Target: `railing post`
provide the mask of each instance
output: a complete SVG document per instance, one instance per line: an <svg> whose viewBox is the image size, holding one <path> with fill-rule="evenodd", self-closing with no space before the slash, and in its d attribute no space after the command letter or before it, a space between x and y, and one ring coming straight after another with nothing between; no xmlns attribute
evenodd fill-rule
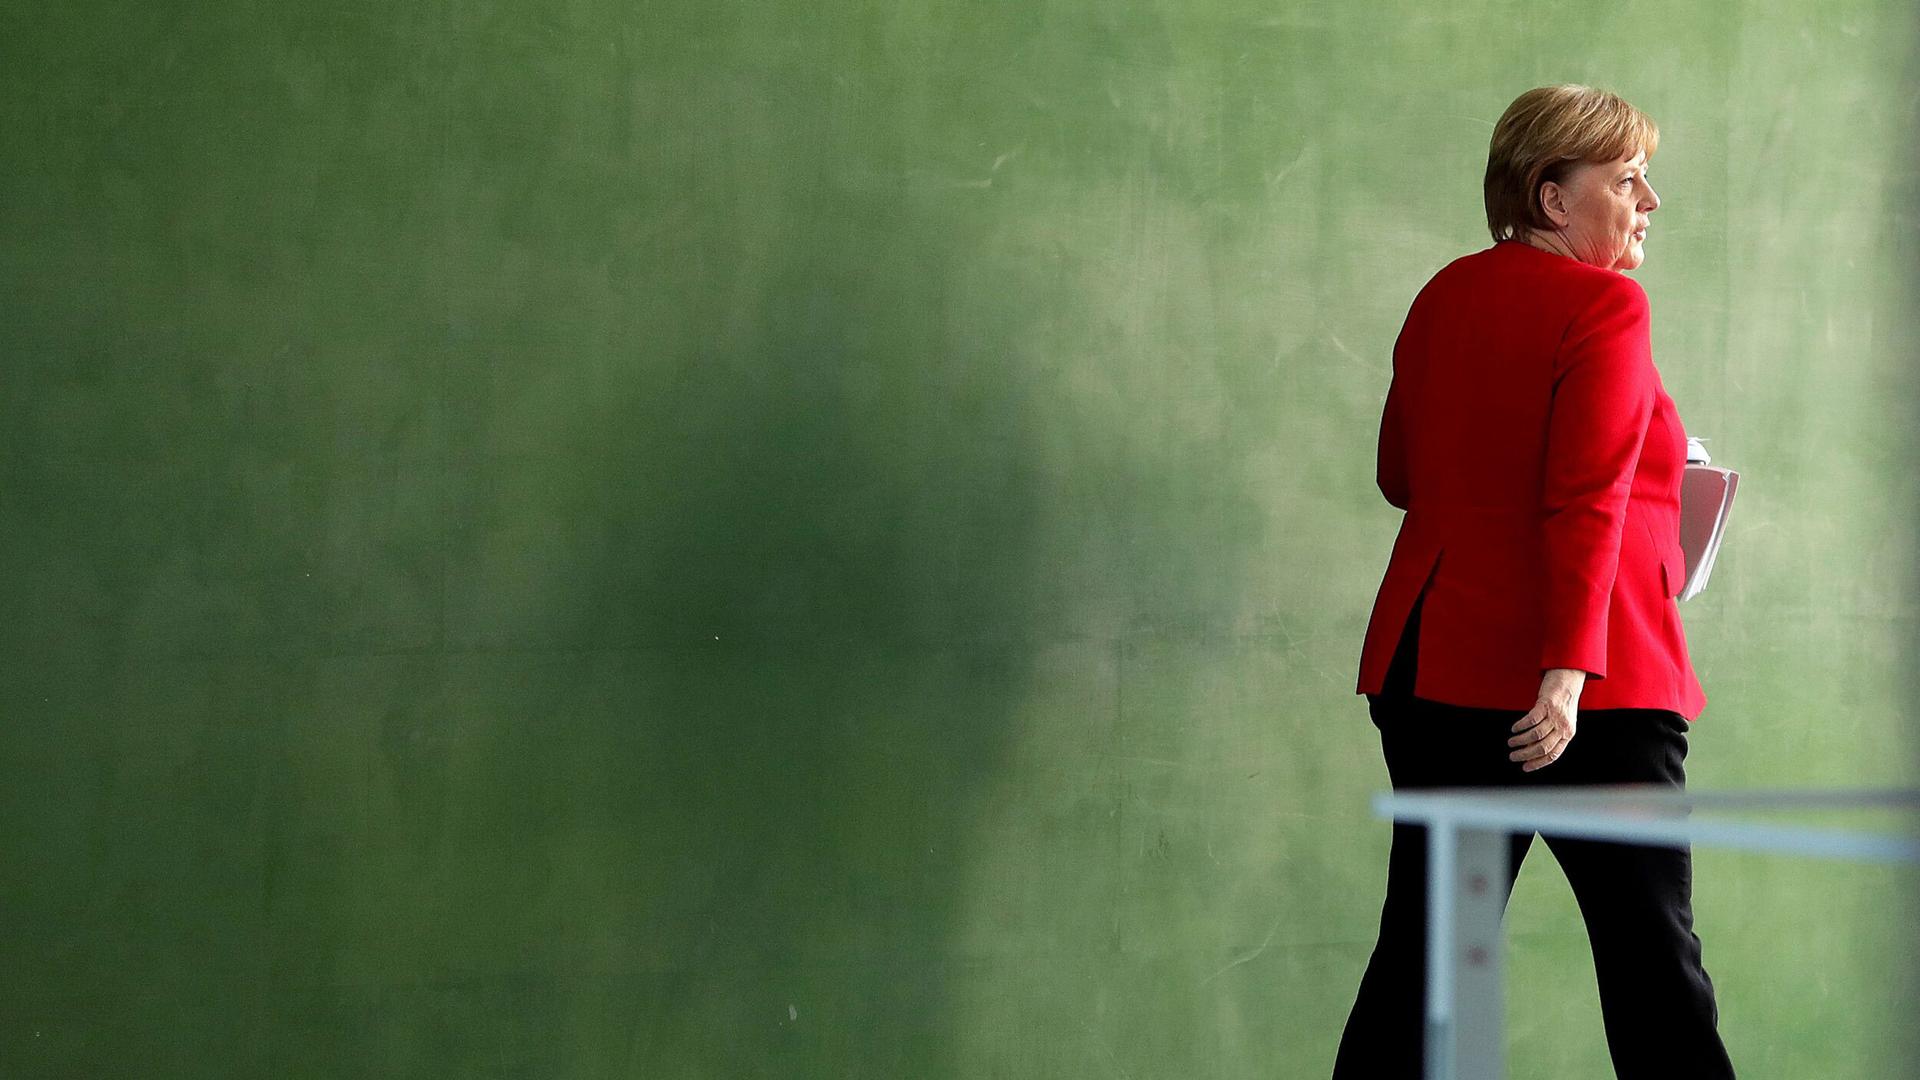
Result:
<svg viewBox="0 0 1920 1080"><path fill-rule="evenodd" d="M1451 952L1454 964L1454 1060L1457 1076L1477 1080L1505 1080L1504 1043L1504 943L1502 921L1509 856L1509 841L1507 831L1460 827L1456 834L1454 940Z"/></svg>
<svg viewBox="0 0 1920 1080"><path fill-rule="evenodd" d="M1502 916L1508 867L1508 840L1505 831L1461 827L1449 818L1438 814L1428 822L1428 903L1427 1010L1424 1039L1424 1071L1428 1080L1504 1080L1504 979Z"/></svg>
<svg viewBox="0 0 1920 1080"><path fill-rule="evenodd" d="M1455 970L1453 961L1456 836L1452 820L1437 813L1427 821L1427 907L1428 911L1426 1016L1423 1054L1425 1080L1455 1080L1456 1019L1454 1008Z"/></svg>

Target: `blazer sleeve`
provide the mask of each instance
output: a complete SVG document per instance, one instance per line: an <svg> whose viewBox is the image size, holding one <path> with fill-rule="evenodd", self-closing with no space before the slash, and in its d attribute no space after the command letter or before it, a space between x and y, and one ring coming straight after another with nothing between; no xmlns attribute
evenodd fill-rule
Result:
<svg viewBox="0 0 1920 1080"><path fill-rule="evenodd" d="M1407 339L1407 330L1404 326L1394 345L1394 363L1381 421L1377 451L1376 481L1380 491L1389 504L1404 511L1408 508L1409 499L1404 417L1405 395L1403 378L1402 350Z"/></svg>
<svg viewBox="0 0 1920 1080"><path fill-rule="evenodd" d="M1555 360L1543 484L1543 514L1545 628L1540 668L1578 668L1598 680L1606 677L1609 603L1617 572L1629 493L1652 415L1657 379L1651 358L1649 304L1643 288L1635 280L1616 273L1571 323Z"/></svg>

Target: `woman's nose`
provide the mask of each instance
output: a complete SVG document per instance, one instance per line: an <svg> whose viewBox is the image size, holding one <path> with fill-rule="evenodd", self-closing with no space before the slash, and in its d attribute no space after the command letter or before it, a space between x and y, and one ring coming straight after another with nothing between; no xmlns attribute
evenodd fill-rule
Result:
<svg viewBox="0 0 1920 1080"><path fill-rule="evenodd" d="M1643 200L1645 212L1650 213L1659 207L1660 201L1656 193L1650 184L1646 184L1646 196Z"/></svg>

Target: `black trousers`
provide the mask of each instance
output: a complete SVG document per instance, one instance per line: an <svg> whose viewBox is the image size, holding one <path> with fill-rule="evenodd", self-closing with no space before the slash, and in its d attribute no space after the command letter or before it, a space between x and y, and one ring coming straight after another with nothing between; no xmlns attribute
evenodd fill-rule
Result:
<svg viewBox="0 0 1920 1080"><path fill-rule="evenodd" d="M1692 926L1690 850L1545 836L1545 842L1567 876L1590 937L1607 1040L1616 1076L1623 1080L1732 1078L1733 1070L1717 1031L1718 1010ZM1416 602L1381 694L1368 696L1394 790L1460 786L1518 787L1649 782L1683 789L1687 721L1676 713L1651 709L1580 710L1575 736L1557 762L1528 773L1508 758L1511 727L1525 711L1477 709L1428 701L1411 696L1420 610ZM1395 822L1379 936L1339 1045L1334 1080L1384 1080L1420 1078L1425 995L1427 829ZM1512 833L1504 904L1534 837Z"/></svg>

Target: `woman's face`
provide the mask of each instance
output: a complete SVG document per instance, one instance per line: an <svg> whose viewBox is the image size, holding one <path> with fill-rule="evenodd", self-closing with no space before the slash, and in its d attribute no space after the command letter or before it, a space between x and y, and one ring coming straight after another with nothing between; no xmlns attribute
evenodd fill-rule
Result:
<svg viewBox="0 0 1920 1080"><path fill-rule="evenodd" d="M1563 183L1546 183L1540 191L1544 211L1557 230L1546 238L1564 241L1568 254L1588 264L1619 271L1635 269L1644 261L1643 244L1650 214L1661 202L1647 181L1645 152L1641 151L1628 158L1609 162L1581 162L1574 167Z"/></svg>

